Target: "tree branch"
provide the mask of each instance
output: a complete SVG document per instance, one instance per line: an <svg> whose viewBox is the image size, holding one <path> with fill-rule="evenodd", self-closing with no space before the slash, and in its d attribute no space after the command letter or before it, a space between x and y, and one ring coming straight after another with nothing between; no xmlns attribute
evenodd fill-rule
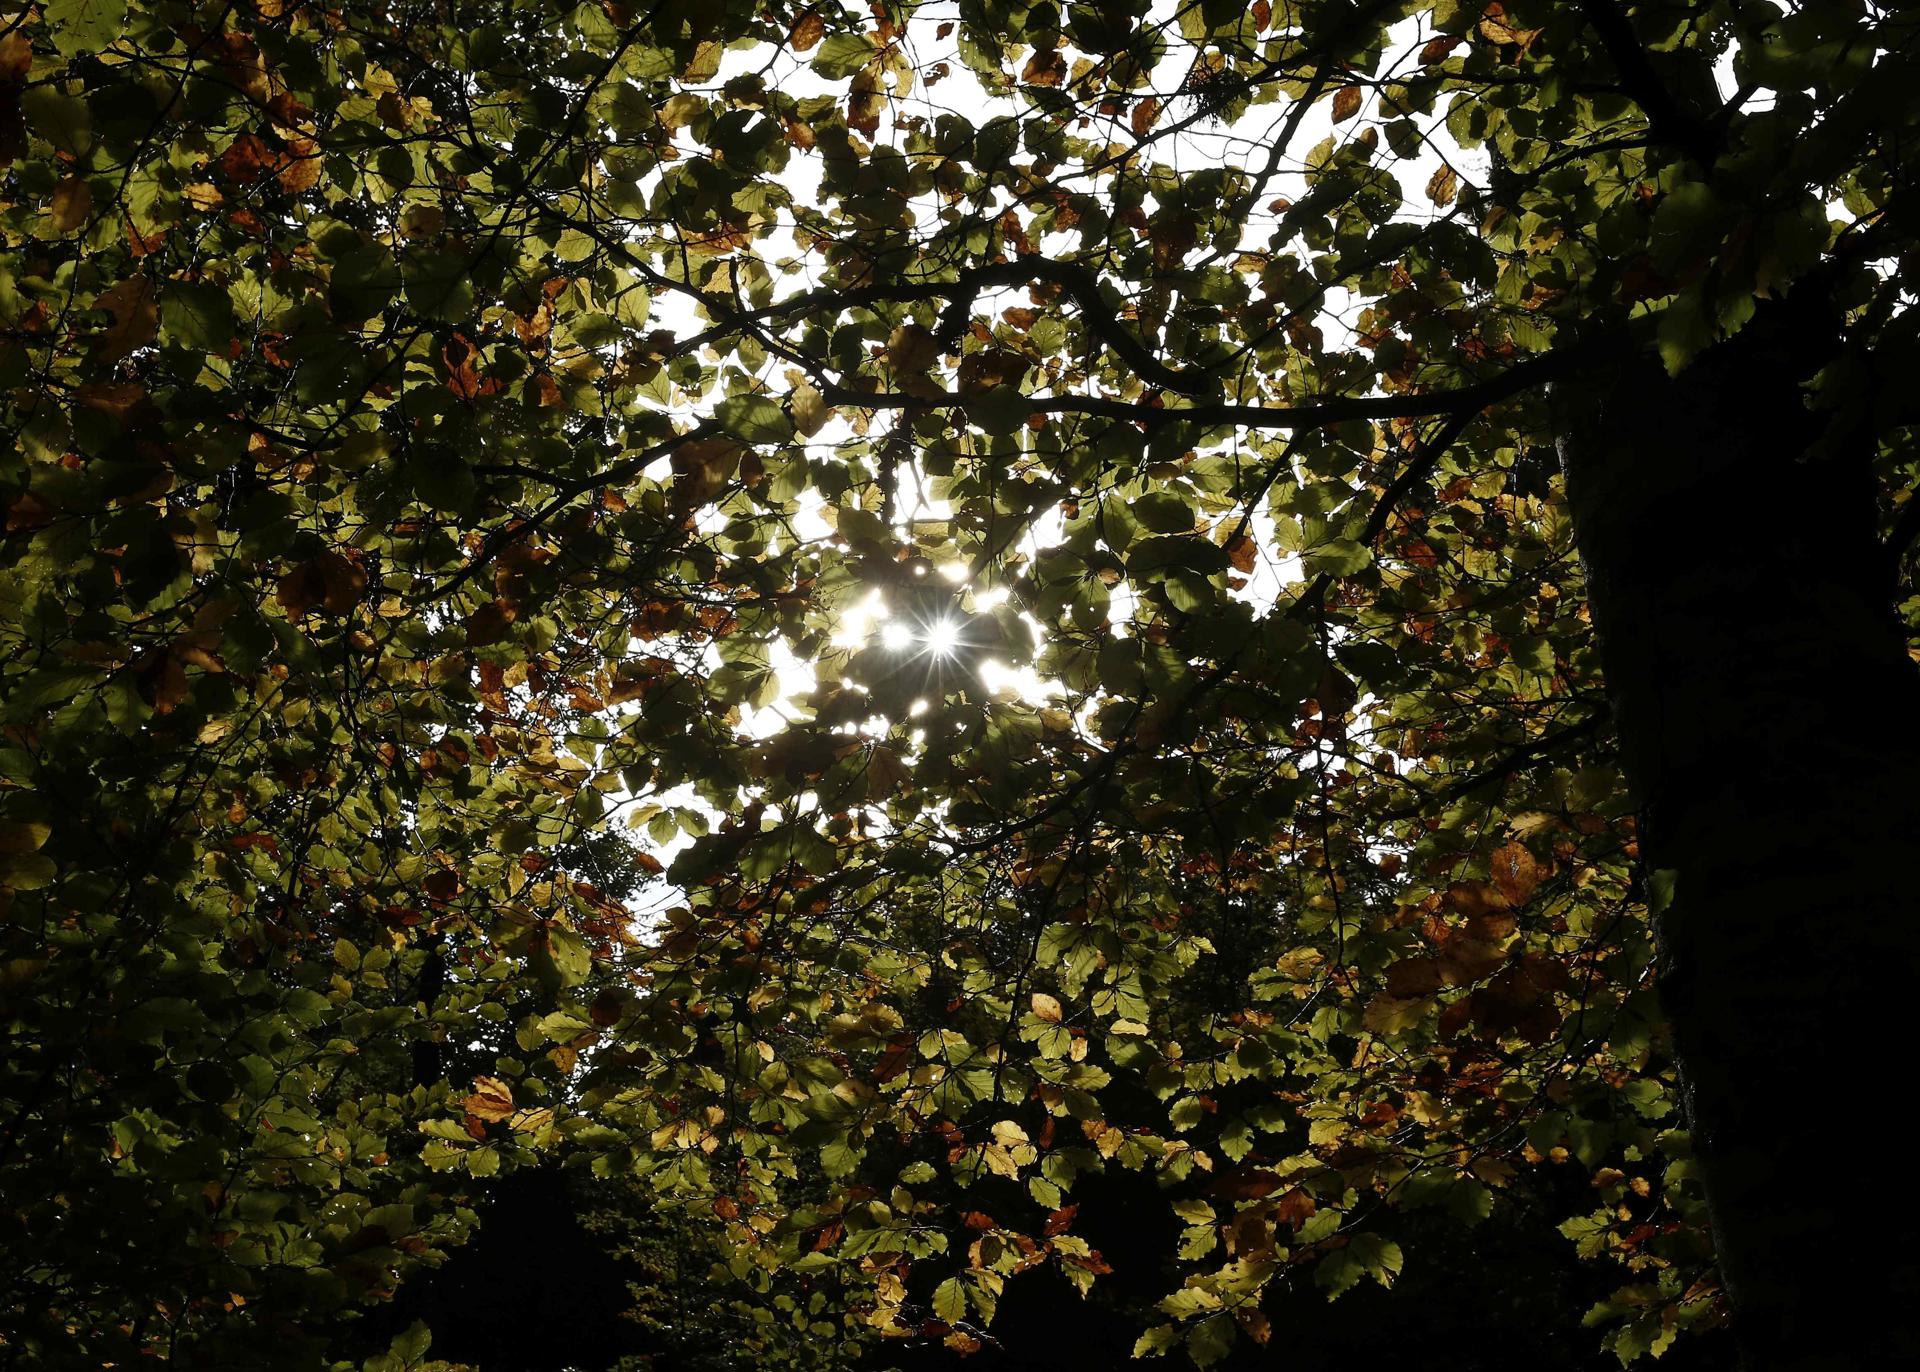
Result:
<svg viewBox="0 0 1920 1372"><path fill-rule="evenodd" d="M1085 414L1155 426L1172 423L1229 424L1272 429L1315 428L1357 419L1420 418L1476 411L1568 373L1589 359L1590 348L1575 346L1539 355L1487 379L1450 390L1370 396L1341 396L1288 407L1223 402L1175 407L1163 407L1100 396L1065 395L1027 398L1030 414ZM833 406L874 410L908 407L963 407L975 398L946 392L916 395L899 392L865 392L831 382L822 389L823 398Z"/></svg>
<svg viewBox="0 0 1920 1372"><path fill-rule="evenodd" d="M1623 88L1647 116L1650 128L1658 140L1680 149L1704 167L1712 167L1722 148L1721 134L1683 107L1658 75L1619 0L1580 0L1580 8L1621 77Z"/></svg>

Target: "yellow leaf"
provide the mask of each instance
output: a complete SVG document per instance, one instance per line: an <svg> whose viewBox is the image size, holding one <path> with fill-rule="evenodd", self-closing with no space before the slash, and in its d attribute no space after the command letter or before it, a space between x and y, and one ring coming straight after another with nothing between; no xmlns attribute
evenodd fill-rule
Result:
<svg viewBox="0 0 1920 1372"><path fill-rule="evenodd" d="M50 833L50 826L41 820L20 822L0 822L0 854L10 855L34 852L44 845Z"/></svg>
<svg viewBox="0 0 1920 1372"><path fill-rule="evenodd" d="M511 1088L507 1083L496 1077L479 1076L474 1079L474 1092L464 1099L463 1104L467 1112L480 1120L495 1121L508 1119L514 1112Z"/></svg>

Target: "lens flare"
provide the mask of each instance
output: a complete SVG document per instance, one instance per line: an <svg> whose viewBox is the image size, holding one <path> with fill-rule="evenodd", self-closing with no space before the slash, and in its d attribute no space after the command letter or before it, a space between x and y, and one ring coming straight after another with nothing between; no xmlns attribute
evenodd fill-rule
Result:
<svg viewBox="0 0 1920 1372"><path fill-rule="evenodd" d="M960 647L960 627L954 620L940 619L927 626L923 636L923 641L928 652L935 657L951 657Z"/></svg>

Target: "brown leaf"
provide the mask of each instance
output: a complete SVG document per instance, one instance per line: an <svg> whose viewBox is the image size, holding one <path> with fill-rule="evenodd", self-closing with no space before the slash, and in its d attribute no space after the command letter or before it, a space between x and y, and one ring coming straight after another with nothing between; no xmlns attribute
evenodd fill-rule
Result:
<svg viewBox="0 0 1920 1372"><path fill-rule="evenodd" d="M1277 1198L1271 1205L1275 1219L1286 1223L1297 1232L1317 1210L1317 1204L1313 1196L1299 1187L1295 1187Z"/></svg>
<svg viewBox="0 0 1920 1372"><path fill-rule="evenodd" d="M1469 918L1491 911L1505 909L1504 897L1484 883L1457 882L1450 885L1446 893L1446 902L1450 908L1459 914Z"/></svg>
<svg viewBox="0 0 1920 1372"><path fill-rule="evenodd" d="M1136 136L1143 137L1150 131L1158 117L1162 106L1157 99L1150 97L1133 106L1130 116L1130 127Z"/></svg>
<svg viewBox="0 0 1920 1372"><path fill-rule="evenodd" d="M1358 115L1362 102L1362 93L1358 86L1347 86L1335 93L1332 104L1332 122L1339 123Z"/></svg>
<svg viewBox="0 0 1920 1372"><path fill-rule="evenodd" d="M1458 187L1458 177L1450 166L1442 165L1432 174L1426 187L1426 195L1435 205L1445 205L1454 201Z"/></svg>
<svg viewBox="0 0 1920 1372"><path fill-rule="evenodd" d="M1468 917L1465 930L1467 937L1487 941L1500 941L1512 936L1517 927L1518 920L1511 912L1490 910Z"/></svg>
<svg viewBox="0 0 1920 1372"><path fill-rule="evenodd" d="M141 230L130 217L125 222L125 229L130 255L135 258L143 257L159 249L167 236L167 229L163 227L154 227L149 230Z"/></svg>
<svg viewBox="0 0 1920 1372"><path fill-rule="evenodd" d="M1251 573L1255 568L1258 556L1258 546L1254 539L1244 534L1237 534L1228 540L1225 549L1231 565L1237 570L1243 573Z"/></svg>
<svg viewBox="0 0 1920 1372"><path fill-rule="evenodd" d="M222 154L220 164L223 173L231 181L244 184L261 179L272 173L278 161L272 148L260 136L249 133L236 138Z"/></svg>
<svg viewBox="0 0 1920 1372"><path fill-rule="evenodd" d="M1206 1188L1208 1193L1216 1197L1238 1201L1257 1199L1270 1194L1281 1186L1280 1178L1273 1172L1264 1168L1242 1167L1225 1173Z"/></svg>
<svg viewBox="0 0 1920 1372"><path fill-rule="evenodd" d="M1060 86L1067 74L1067 67L1064 55L1057 50L1035 51L1020 73L1022 82L1029 85L1048 87Z"/></svg>
<svg viewBox="0 0 1920 1372"><path fill-rule="evenodd" d="M81 227L86 223L92 207L92 191L86 179L77 175L69 175L58 183L52 195L49 210L52 223L56 232L64 234Z"/></svg>
<svg viewBox="0 0 1920 1372"><path fill-rule="evenodd" d="M155 657L150 680L154 686L154 714L173 714L186 695L186 669L171 652L162 652Z"/></svg>
<svg viewBox="0 0 1920 1372"><path fill-rule="evenodd" d="M313 110L286 91L282 91L266 102L265 109L274 123L289 132L311 131Z"/></svg>
<svg viewBox="0 0 1920 1372"><path fill-rule="evenodd" d="M518 617L518 607L503 600L496 599L480 607L466 622L467 641L470 647L480 647L499 641Z"/></svg>
<svg viewBox="0 0 1920 1372"><path fill-rule="evenodd" d="M938 345L932 334L921 325L908 323L896 327L889 337L887 349L888 362L896 373L920 373L930 367L938 355Z"/></svg>
<svg viewBox="0 0 1920 1372"><path fill-rule="evenodd" d="M1520 46L1523 50L1530 46L1541 30L1537 29L1514 29L1497 18L1488 17L1481 20L1478 30L1481 36L1494 43L1502 45L1513 44Z"/></svg>
<svg viewBox="0 0 1920 1372"><path fill-rule="evenodd" d="M397 90L390 90L381 95L376 103L376 111L383 123L390 128L403 131L410 128L413 120L413 110L410 102L401 96Z"/></svg>
<svg viewBox="0 0 1920 1372"><path fill-rule="evenodd" d="M1257 1207L1236 1213L1231 1224L1230 1239L1234 1255L1243 1260L1270 1252L1274 1245L1274 1235L1268 1212L1263 1208Z"/></svg>
<svg viewBox="0 0 1920 1372"><path fill-rule="evenodd" d="M671 457L675 503L689 509L706 503L725 486L739 466L741 446L733 440L724 437L691 441L682 445Z"/></svg>
<svg viewBox="0 0 1920 1372"><path fill-rule="evenodd" d="M849 127L859 132L870 135L877 132L881 115L887 106L887 98L880 88L880 76L877 66L869 66L856 73L850 85L847 106L846 120Z"/></svg>
<svg viewBox="0 0 1920 1372"><path fill-rule="evenodd" d="M0 40L0 82L13 83L22 81L29 73L32 55L31 40L16 26L10 26L9 30Z"/></svg>
<svg viewBox="0 0 1920 1372"><path fill-rule="evenodd" d="M288 140L285 152L278 160L276 178L283 189L290 193L299 193L313 188L319 181L322 167L320 148L314 140L304 137L295 137Z"/></svg>
<svg viewBox="0 0 1920 1372"><path fill-rule="evenodd" d="M1071 1226L1079 1208L1077 1203L1053 1210L1043 1223L1042 1231L1043 1237L1052 1237L1067 1231Z"/></svg>
<svg viewBox="0 0 1920 1372"><path fill-rule="evenodd" d="M819 43L824 33L824 19L818 12L809 10L798 18L790 30L788 42L794 52L807 52Z"/></svg>
<svg viewBox="0 0 1920 1372"><path fill-rule="evenodd" d="M1439 967L1448 985L1462 985L1478 981L1490 975L1506 962L1506 952L1500 944L1465 938L1458 938L1449 942L1439 955Z"/></svg>
<svg viewBox="0 0 1920 1372"><path fill-rule="evenodd" d="M151 281L143 275L136 275L123 280L96 298L95 306L112 314L113 322L97 336L96 347L99 359L104 362L118 361L156 338L159 318Z"/></svg>
<svg viewBox="0 0 1920 1372"><path fill-rule="evenodd" d="M1418 55L1418 60L1421 65L1435 65L1443 61L1465 39L1456 35L1444 35L1432 39L1421 48Z"/></svg>
<svg viewBox="0 0 1920 1372"><path fill-rule="evenodd" d="M507 1083L496 1077L478 1076L474 1079L474 1092L463 1099L462 1104L468 1114L485 1121L499 1121L509 1118L514 1112L511 1088Z"/></svg>
<svg viewBox="0 0 1920 1372"><path fill-rule="evenodd" d="M72 395L78 405L107 417L124 427L129 427L135 415L149 398L147 390L137 382L92 382L76 387Z"/></svg>
<svg viewBox="0 0 1920 1372"><path fill-rule="evenodd" d="M1509 905L1517 906L1523 904L1539 884L1543 875L1539 863L1530 850L1518 842L1509 842L1494 853L1490 861L1491 878L1493 883Z"/></svg>
<svg viewBox="0 0 1920 1372"><path fill-rule="evenodd" d="M475 349L465 336L456 332L451 339L442 349L442 359L448 373L447 388L461 400L472 401L481 394L481 381L474 366Z"/></svg>
<svg viewBox="0 0 1920 1372"><path fill-rule="evenodd" d="M1389 994L1397 998L1409 998L1427 996L1439 989L1442 981L1440 965L1431 958L1422 957L1401 960L1388 967L1385 978L1385 985Z"/></svg>
<svg viewBox="0 0 1920 1372"><path fill-rule="evenodd" d="M1063 1007L1056 997L1043 992L1033 992L1030 998L1032 1012L1037 1019L1050 1024L1059 1024L1063 1017Z"/></svg>
<svg viewBox="0 0 1920 1372"><path fill-rule="evenodd" d="M1316 697L1327 719L1338 719L1356 707L1359 699L1358 685L1329 659L1324 665L1321 676L1316 686Z"/></svg>
<svg viewBox="0 0 1920 1372"><path fill-rule="evenodd" d="M299 618L317 606L334 615L346 615L358 604L367 584L366 574L359 566L339 552L327 550L283 575L278 585L276 599L292 618Z"/></svg>

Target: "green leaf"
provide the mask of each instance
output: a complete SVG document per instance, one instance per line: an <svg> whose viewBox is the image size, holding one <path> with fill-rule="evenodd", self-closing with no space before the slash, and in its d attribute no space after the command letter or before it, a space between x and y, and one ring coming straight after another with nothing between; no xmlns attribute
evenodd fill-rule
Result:
<svg viewBox="0 0 1920 1372"><path fill-rule="evenodd" d="M1363 544L1351 539L1337 538L1320 544L1304 554L1302 559L1305 569L1311 577L1324 574L1341 577L1357 575L1371 565L1372 557L1370 550Z"/></svg>
<svg viewBox="0 0 1920 1372"><path fill-rule="evenodd" d="M1189 1355L1198 1366L1207 1367L1227 1356L1236 1341L1236 1324L1230 1315L1220 1313L1209 1316L1193 1326L1186 1336L1186 1344Z"/></svg>
<svg viewBox="0 0 1920 1372"><path fill-rule="evenodd" d="M820 1158L823 1169L830 1178L842 1178L852 1175L857 1168L863 1154L847 1139L839 1138L823 1146L820 1151Z"/></svg>
<svg viewBox="0 0 1920 1372"><path fill-rule="evenodd" d="M1132 1349L1132 1357L1139 1358L1162 1355L1180 1341L1181 1329L1173 1324L1162 1324L1151 1328L1139 1336Z"/></svg>
<svg viewBox="0 0 1920 1372"><path fill-rule="evenodd" d="M1370 1276L1383 1287L1390 1287L1402 1268L1402 1254L1397 1244L1375 1233L1352 1234L1345 1245L1329 1254L1318 1264L1315 1274L1316 1283L1328 1291L1329 1299L1334 1299L1350 1290L1364 1276Z"/></svg>
<svg viewBox="0 0 1920 1372"><path fill-rule="evenodd" d="M1187 533L1195 527L1194 510L1184 499L1170 492L1152 491L1131 502L1131 512L1136 520L1147 529L1164 534Z"/></svg>
<svg viewBox="0 0 1920 1372"><path fill-rule="evenodd" d="M52 85L41 85L28 90L19 97L22 110L32 128L59 150L75 157L83 157L92 146L93 140L90 110L85 102L62 92Z"/></svg>
<svg viewBox="0 0 1920 1372"><path fill-rule="evenodd" d="M128 11L128 0L48 0L45 10L54 45L63 56L71 57L104 51L125 30Z"/></svg>
<svg viewBox="0 0 1920 1372"><path fill-rule="evenodd" d="M810 65L817 74L830 80L841 80L852 76L877 57L876 49L863 33L836 33L824 39Z"/></svg>
<svg viewBox="0 0 1920 1372"><path fill-rule="evenodd" d="M965 1282L957 1276L945 1280L935 1289L932 1300L932 1307L936 1316L950 1324L956 1323L966 1316L967 1306Z"/></svg>
<svg viewBox="0 0 1920 1372"><path fill-rule="evenodd" d="M190 283L178 282L169 285L161 300L161 334L171 343L205 352L224 354L233 335L233 315L227 291L211 282Z"/></svg>
<svg viewBox="0 0 1920 1372"><path fill-rule="evenodd" d="M1000 385L968 400L965 405L969 421L989 434L1009 434L1022 427L1032 412L1032 400L1013 385Z"/></svg>
<svg viewBox="0 0 1920 1372"><path fill-rule="evenodd" d="M729 396L715 407L716 417L727 434L744 442L756 444L783 444L794 435L793 422L780 405L769 397L759 394Z"/></svg>

